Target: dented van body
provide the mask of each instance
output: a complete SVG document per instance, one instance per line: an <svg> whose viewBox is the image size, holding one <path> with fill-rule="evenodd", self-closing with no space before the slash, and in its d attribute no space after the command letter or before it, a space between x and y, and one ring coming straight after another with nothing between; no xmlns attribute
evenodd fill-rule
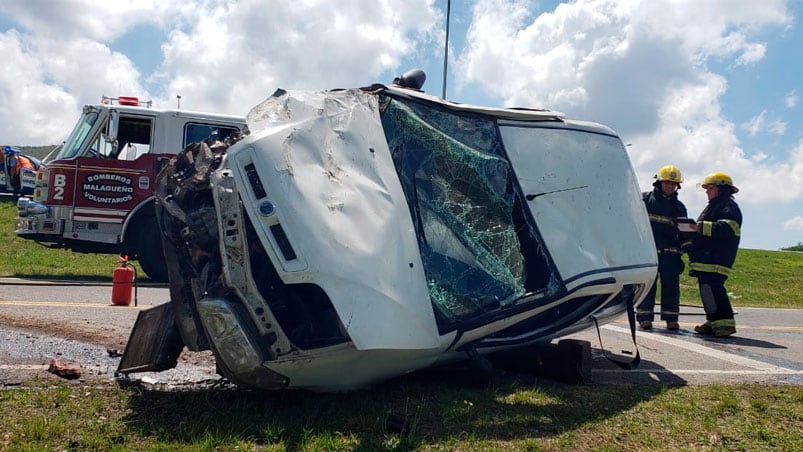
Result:
<svg viewBox="0 0 803 452"><path fill-rule="evenodd" d="M220 373L240 385L265 389L302 388L320 391L350 390L422 368L544 342L610 320L641 300L655 278L657 263L652 235L632 166L619 136L603 125L567 119L552 111L477 107L445 101L408 87L375 85L369 88L317 92L279 91L252 109L247 118L249 134L236 142L190 145L161 172L156 180L157 211L169 273L171 302L139 316L119 369L123 373L171 368L181 349L213 350Z"/></svg>

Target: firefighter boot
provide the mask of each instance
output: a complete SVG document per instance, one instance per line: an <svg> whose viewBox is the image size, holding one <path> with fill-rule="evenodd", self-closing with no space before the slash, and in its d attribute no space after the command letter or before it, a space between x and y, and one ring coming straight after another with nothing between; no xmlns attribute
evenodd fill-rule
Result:
<svg viewBox="0 0 803 452"><path fill-rule="evenodd" d="M722 338L730 336L736 332L735 323L735 319L723 319L710 322L714 337Z"/></svg>
<svg viewBox="0 0 803 452"><path fill-rule="evenodd" d="M709 335L713 334L713 330L711 326L711 322L708 322L708 321L703 324L695 326L695 328L694 329L696 333Z"/></svg>

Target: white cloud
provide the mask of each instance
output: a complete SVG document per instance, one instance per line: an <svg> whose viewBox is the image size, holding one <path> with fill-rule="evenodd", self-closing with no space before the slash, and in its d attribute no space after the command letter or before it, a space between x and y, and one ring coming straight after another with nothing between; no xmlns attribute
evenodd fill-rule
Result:
<svg viewBox="0 0 803 452"><path fill-rule="evenodd" d="M770 156L766 153L762 152L756 152L751 156L750 160L754 163L759 163L768 159L769 157Z"/></svg>
<svg viewBox="0 0 803 452"><path fill-rule="evenodd" d="M765 119L767 113L764 109L759 115L755 116L741 126L745 130L747 131L750 136L755 136L760 132L763 127Z"/></svg>
<svg viewBox="0 0 803 452"><path fill-rule="evenodd" d="M759 61L764 58L766 52L766 48L764 44L753 43L749 44L745 44L743 52L736 60L738 65L744 65L752 63Z"/></svg>
<svg viewBox="0 0 803 452"><path fill-rule="evenodd" d="M49 144L59 142L69 130L82 104L97 102L102 94L134 93L154 100L156 106L174 106L176 95L181 94L183 108L245 115L248 109L280 87L299 89L318 89L369 85L387 70L399 74L402 59L414 62L431 59L433 46L442 38L443 13L434 7L435 0L380 0L368 3L360 0L276 2L268 6L261 0L206 0L201 2L140 0L101 2L91 0L4 0L2 15L14 21L20 28L0 35L0 43L5 65L14 67L0 76L0 100L6 101L0 113L0 137L14 144ZM164 31L168 41L162 44L155 74L141 74L131 60L111 47L114 41L143 23ZM34 108L48 116L40 121L18 121ZM154 87L158 92L149 92L147 87Z"/></svg>
<svg viewBox="0 0 803 452"><path fill-rule="evenodd" d="M142 22L155 22L163 18L175 21L176 15L170 11L176 11L181 3L174 0L129 0L107 1L85 0L3 0L4 13L14 18L28 33L46 37L55 40L88 39L107 42L121 35L133 25Z"/></svg>
<svg viewBox="0 0 803 452"><path fill-rule="evenodd" d="M624 135L655 131L660 125L657 111L670 93L683 86L695 91L699 83L704 87L707 79L706 58L731 58L738 64L755 63L765 56L765 45L751 40L750 32L761 26L785 24L790 20L781 1L755 5L748 2L730 3L707 3L703 9L697 1L641 1L585 0L559 5L553 12L541 14L533 19L532 3L523 1L481 0L474 5L474 20L467 39L467 49L458 59L461 89L472 89L475 85L492 95L503 98L505 104L546 107L605 122Z"/></svg>
<svg viewBox="0 0 803 452"><path fill-rule="evenodd" d="M78 107L72 95L59 85L45 82L46 72L40 61L27 53L19 35L13 31L0 34L0 53L4 58L3 69L0 73L0 105L4 105L0 112L0 136L6 144L55 144L51 137L64 135L71 128L74 114Z"/></svg>
<svg viewBox="0 0 803 452"><path fill-rule="evenodd" d="M768 124L767 129L769 133L776 135L782 135L785 133L788 123L778 118L776 118Z"/></svg>
<svg viewBox="0 0 803 452"><path fill-rule="evenodd" d="M440 13L432 7L432 1L420 0L413 1L387 0L368 3L356 0L335 2L320 0L282 4L267 9L262 1L250 0L235 3L209 11L197 19L190 29L173 31L163 49L165 56L159 76L168 81L166 97L181 93L189 108L214 109L243 114L260 99L254 99L255 95L266 97L279 87L291 87L295 89L320 89L352 86L356 83L370 85L382 72L398 68L403 58L412 57L419 51L419 45L440 36Z"/></svg>
<svg viewBox="0 0 803 452"><path fill-rule="evenodd" d="M774 135L784 135L789 124L778 117L768 118L769 113L764 109L760 114L752 118L748 121L742 124L741 128L748 132L748 136L755 136L762 132Z"/></svg>
<svg viewBox="0 0 803 452"><path fill-rule="evenodd" d="M4 107L0 112L0 134L6 142L14 144L57 144L69 132L82 104L99 101L102 94L115 94L119 92L145 92L138 82L139 74L126 56L114 52L99 42L84 39L66 40L56 40L35 36L24 36L12 30L0 35L0 51L4 56L4 67L0 74L0 101Z"/></svg>
<svg viewBox="0 0 803 452"><path fill-rule="evenodd" d="M794 230L803 231L803 216L798 215L784 222L783 227L784 230Z"/></svg>
<svg viewBox="0 0 803 452"><path fill-rule="evenodd" d="M799 100L795 90L794 90L787 94L787 95L784 100L785 102L786 107L791 108L795 108Z"/></svg>

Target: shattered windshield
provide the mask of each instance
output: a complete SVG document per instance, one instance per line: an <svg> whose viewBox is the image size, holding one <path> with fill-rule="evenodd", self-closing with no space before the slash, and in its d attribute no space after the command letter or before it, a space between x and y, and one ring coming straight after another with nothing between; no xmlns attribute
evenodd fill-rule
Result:
<svg viewBox="0 0 803 452"><path fill-rule="evenodd" d="M513 303L527 293L545 289L552 277L545 255L536 239L535 229L528 222L510 163L502 148L502 142L494 121L440 110L410 101L387 99L382 114L383 127L408 203L415 226L431 299L440 324L472 319Z"/></svg>
<svg viewBox="0 0 803 452"><path fill-rule="evenodd" d="M86 109L67 139L62 146L55 159L67 159L75 157L79 153L97 120L99 115L96 110Z"/></svg>

